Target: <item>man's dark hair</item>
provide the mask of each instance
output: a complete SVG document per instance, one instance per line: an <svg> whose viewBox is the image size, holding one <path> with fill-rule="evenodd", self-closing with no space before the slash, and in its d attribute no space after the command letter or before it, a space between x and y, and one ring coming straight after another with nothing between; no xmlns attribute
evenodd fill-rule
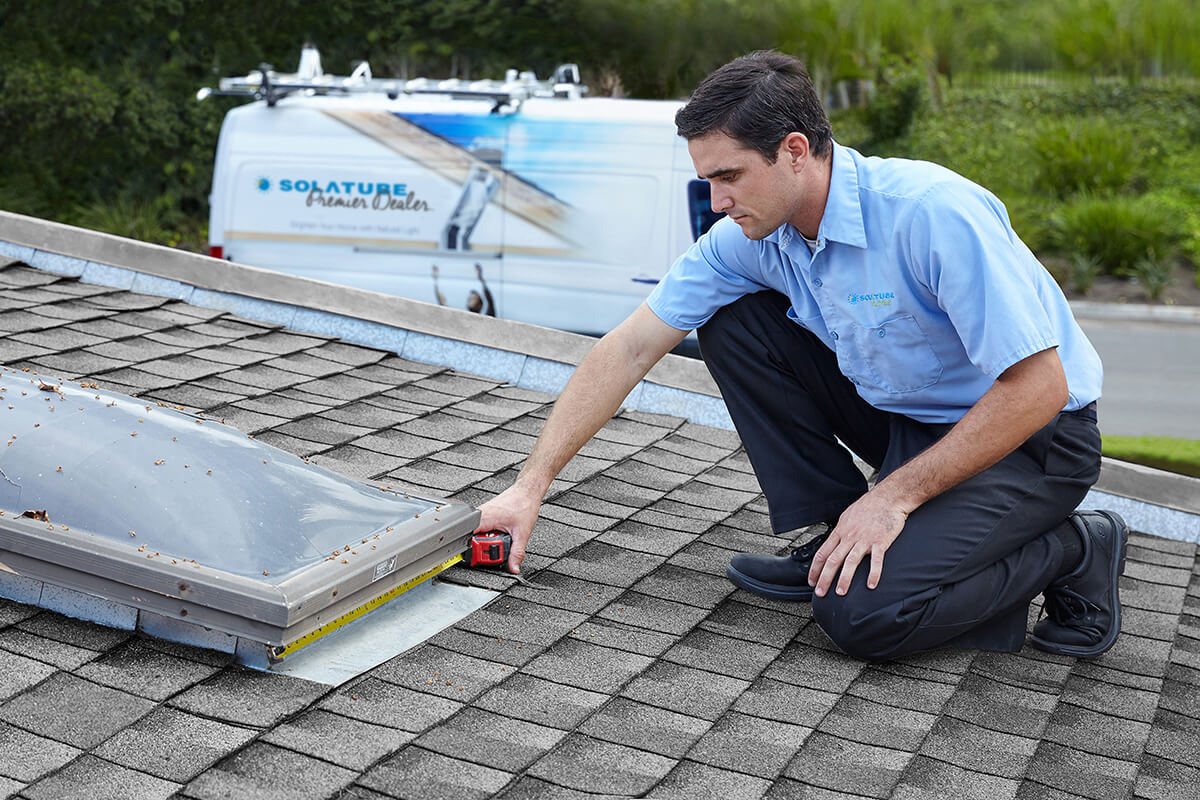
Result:
<svg viewBox="0 0 1200 800"><path fill-rule="evenodd" d="M701 82L686 105L677 112L675 118L678 134L689 140L714 132L724 133L761 153L770 164L775 162L781 141L791 132L800 132L807 136L812 154L823 157L831 150L832 132L828 118L806 70L798 59L775 51L756 51L726 64L709 75Z"/></svg>

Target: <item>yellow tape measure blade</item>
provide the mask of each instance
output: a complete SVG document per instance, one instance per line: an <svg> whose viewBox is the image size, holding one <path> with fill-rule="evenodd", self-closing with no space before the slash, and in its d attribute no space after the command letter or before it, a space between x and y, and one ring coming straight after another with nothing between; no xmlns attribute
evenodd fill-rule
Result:
<svg viewBox="0 0 1200 800"><path fill-rule="evenodd" d="M277 662L364 615L404 593L462 560L462 554L456 554L449 559L409 579L378 596L355 608L350 610L286 645L272 649L272 660Z"/></svg>

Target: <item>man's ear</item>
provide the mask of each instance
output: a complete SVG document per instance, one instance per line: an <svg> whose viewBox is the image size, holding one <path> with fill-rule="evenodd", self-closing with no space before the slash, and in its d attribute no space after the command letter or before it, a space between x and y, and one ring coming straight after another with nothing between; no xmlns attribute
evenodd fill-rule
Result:
<svg viewBox="0 0 1200 800"><path fill-rule="evenodd" d="M805 134L798 132L790 132L782 141L780 147L781 151L780 155L786 157L794 169L798 171L803 169L806 164L810 154L809 143Z"/></svg>

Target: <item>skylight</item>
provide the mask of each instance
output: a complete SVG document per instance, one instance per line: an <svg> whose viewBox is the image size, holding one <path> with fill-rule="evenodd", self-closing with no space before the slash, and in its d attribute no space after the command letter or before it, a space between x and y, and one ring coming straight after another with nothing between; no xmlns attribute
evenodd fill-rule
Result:
<svg viewBox="0 0 1200 800"><path fill-rule="evenodd" d="M368 486L258 441L217 419L104 390L89 382L67 382L5 367L0 374L0 437L0 568L263 643L277 657L322 628L446 567L465 548L479 513L463 504L416 495L397 485Z"/></svg>

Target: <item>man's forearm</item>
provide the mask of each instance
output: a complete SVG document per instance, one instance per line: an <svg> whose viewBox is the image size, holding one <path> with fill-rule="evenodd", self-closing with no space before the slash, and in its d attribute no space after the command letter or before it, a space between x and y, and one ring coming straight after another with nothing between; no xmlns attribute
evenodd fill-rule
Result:
<svg viewBox="0 0 1200 800"><path fill-rule="evenodd" d="M944 437L877 484L873 491L894 503L907 514L925 502L993 465L1017 448L1030 436L1052 420L1067 402L1067 386L1056 351L1051 349L1034 355L1010 368Z"/></svg>
<svg viewBox="0 0 1200 800"><path fill-rule="evenodd" d="M685 332L672 329L662 323L643 305L631 318L596 344L576 369L557 401L514 486L540 500L544 496L555 476L612 416L629 393L661 357L683 338Z"/></svg>
<svg viewBox="0 0 1200 800"><path fill-rule="evenodd" d="M594 434L610 419L624 399L646 372L639 373L623 360L610 343L602 341L596 345L580 364L557 401L515 484L540 498L558 473Z"/></svg>
<svg viewBox="0 0 1200 800"><path fill-rule="evenodd" d="M867 587L874 590L881 578L885 553L902 531L909 514L930 499L990 467L1021 445L1026 439L1050 421L1065 406L1068 396L1067 383L1056 351L1051 349L1032 355L1009 368L944 437L879 482L842 513L828 539L815 554L807 576L816 596L824 596L836 579L836 593L845 595L861 560L870 558Z"/></svg>

